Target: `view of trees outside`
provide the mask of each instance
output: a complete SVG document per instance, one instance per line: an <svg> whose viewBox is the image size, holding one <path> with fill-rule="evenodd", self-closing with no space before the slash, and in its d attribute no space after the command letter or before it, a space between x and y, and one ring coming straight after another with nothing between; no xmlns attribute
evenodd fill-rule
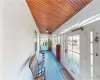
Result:
<svg viewBox="0 0 100 80"><path fill-rule="evenodd" d="M74 52L80 53L80 45L79 47L80 43L79 45L80 41L79 37L80 39L79 35L75 35L77 36L69 36L68 39L68 49L71 50L73 49Z"/></svg>
<svg viewBox="0 0 100 80"><path fill-rule="evenodd" d="M48 50L48 38L44 37L43 37L41 38L40 39L40 48L43 50Z"/></svg>
<svg viewBox="0 0 100 80"><path fill-rule="evenodd" d="M41 38L41 45L43 46L47 46L48 44L48 38Z"/></svg>

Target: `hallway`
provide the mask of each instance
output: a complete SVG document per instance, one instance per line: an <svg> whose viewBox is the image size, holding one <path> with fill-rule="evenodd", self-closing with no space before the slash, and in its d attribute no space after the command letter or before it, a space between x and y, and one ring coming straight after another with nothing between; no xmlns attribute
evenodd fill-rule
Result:
<svg viewBox="0 0 100 80"><path fill-rule="evenodd" d="M45 79L46 77L46 80L94 80L100 80L100 26L100 0L3 0L4 2L4 6L1 5L0 10L0 17L5 19L0 20L1 31L1 44L0 61L0 72L2 75L2 79L0 77L0 80L37 80ZM42 70L38 68L41 63L45 64L43 65L42 66ZM3 15L1 15L1 12L3 12ZM42 49L43 51L45 53L42 53ZM71 77L70 79L68 78Z"/></svg>

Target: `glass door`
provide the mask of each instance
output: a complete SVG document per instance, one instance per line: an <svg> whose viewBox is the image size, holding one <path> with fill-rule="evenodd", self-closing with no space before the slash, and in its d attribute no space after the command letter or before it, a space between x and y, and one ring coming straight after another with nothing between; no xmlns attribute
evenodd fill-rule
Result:
<svg viewBox="0 0 100 80"><path fill-rule="evenodd" d="M67 63L70 68L75 70L75 71L79 73L80 71L80 35L71 35L73 36L68 36L68 62Z"/></svg>

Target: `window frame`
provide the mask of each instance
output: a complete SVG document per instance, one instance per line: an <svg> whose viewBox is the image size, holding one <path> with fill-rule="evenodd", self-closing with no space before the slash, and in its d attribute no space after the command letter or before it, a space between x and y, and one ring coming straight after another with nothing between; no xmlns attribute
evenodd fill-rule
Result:
<svg viewBox="0 0 100 80"><path fill-rule="evenodd" d="M75 56L74 55L78 54L79 57L79 60L80 60L80 45L79 45L79 52L74 51L74 48L73 48L74 46L73 46L73 37L75 37L75 36L79 36L79 42L80 42L80 35L72 35L72 36L68 36L68 37L72 37L72 49L71 50L68 48L67 52L68 51L67 53L68 53L68 55L70 54L68 52L71 51L71 54L72 54L72 62L80 68L80 61L79 61L79 64L76 64L76 62L74 61ZM67 43L68 43L68 45L67 46L69 46L69 43L68 42L70 42L68 41ZM68 58L69 59L69 58ZM69 60L68 61L69 61ZM68 62L67 62L68 63Z"/></svg>
<svg viewBox="0 0 100 80"><path fill-rule="evenodd" d="M94 31L90 31L89 34L89 40L90 38L89 43L89 47L90 57L90 80L93 80L94 76ZM91 55L92 57L93 60L92 60L91 59ZM91 35L92 32L92 37ZM91 46L92 43L92 47ZM92 62L91 64L91 60ZM92 40L91 41L91 39L92 39ZM91 50L92 49L92 52Z"/></svg>
<svg viewBox="0 0 100 80"><path fill-rule="evenodd" d="M68 43L68 36L75 36L75 35L80 35L80 53L81 53L81 35L83 35L82 31L81 30L77 30L77 31L71 32L67 34L66 40L67 40L67 43ZM80 72L78 73L77 71L72 68L69 67L68 65L65 63L66 64L66 67L70 73L71 72L73 74L73 71L77 76L80 76L80 73L81 73L81 63L80 63L80 66L79 66ZM67 46L67 52L68 52L68 46ZM67 53L67 56L68 56L68 53ZM81 55L80 55L80 58L81 58ZM81 59L80 59L80 62L81 62ZM66 61L68 61L68 59ZM67 44L67 45L69 45Z"/></svg>

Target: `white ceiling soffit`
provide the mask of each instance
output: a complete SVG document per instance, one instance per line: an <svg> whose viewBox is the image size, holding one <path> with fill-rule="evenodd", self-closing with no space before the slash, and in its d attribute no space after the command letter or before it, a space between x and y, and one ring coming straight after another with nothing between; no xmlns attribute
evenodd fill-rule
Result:
<svg viewBox="0 0 100 80"><path fill-rule="evenodd" d="M80 23L85 20L97 15L100 14L100 7L99 9L100 5L100 0L93 0L92 2L79 12L73 17L62 25L62 26L52 33L51 35L58 35L59 34L69 27L71 27L73 25Z"/></svg>
<svg viewBox="0 0 100 80"><path fill-rule="evenodd" d="M71 30L84 26L94 22L100 20L100 14L98 14L85 20L81 22L69 27L58 34L62 34L70 31Z"/></svg>

